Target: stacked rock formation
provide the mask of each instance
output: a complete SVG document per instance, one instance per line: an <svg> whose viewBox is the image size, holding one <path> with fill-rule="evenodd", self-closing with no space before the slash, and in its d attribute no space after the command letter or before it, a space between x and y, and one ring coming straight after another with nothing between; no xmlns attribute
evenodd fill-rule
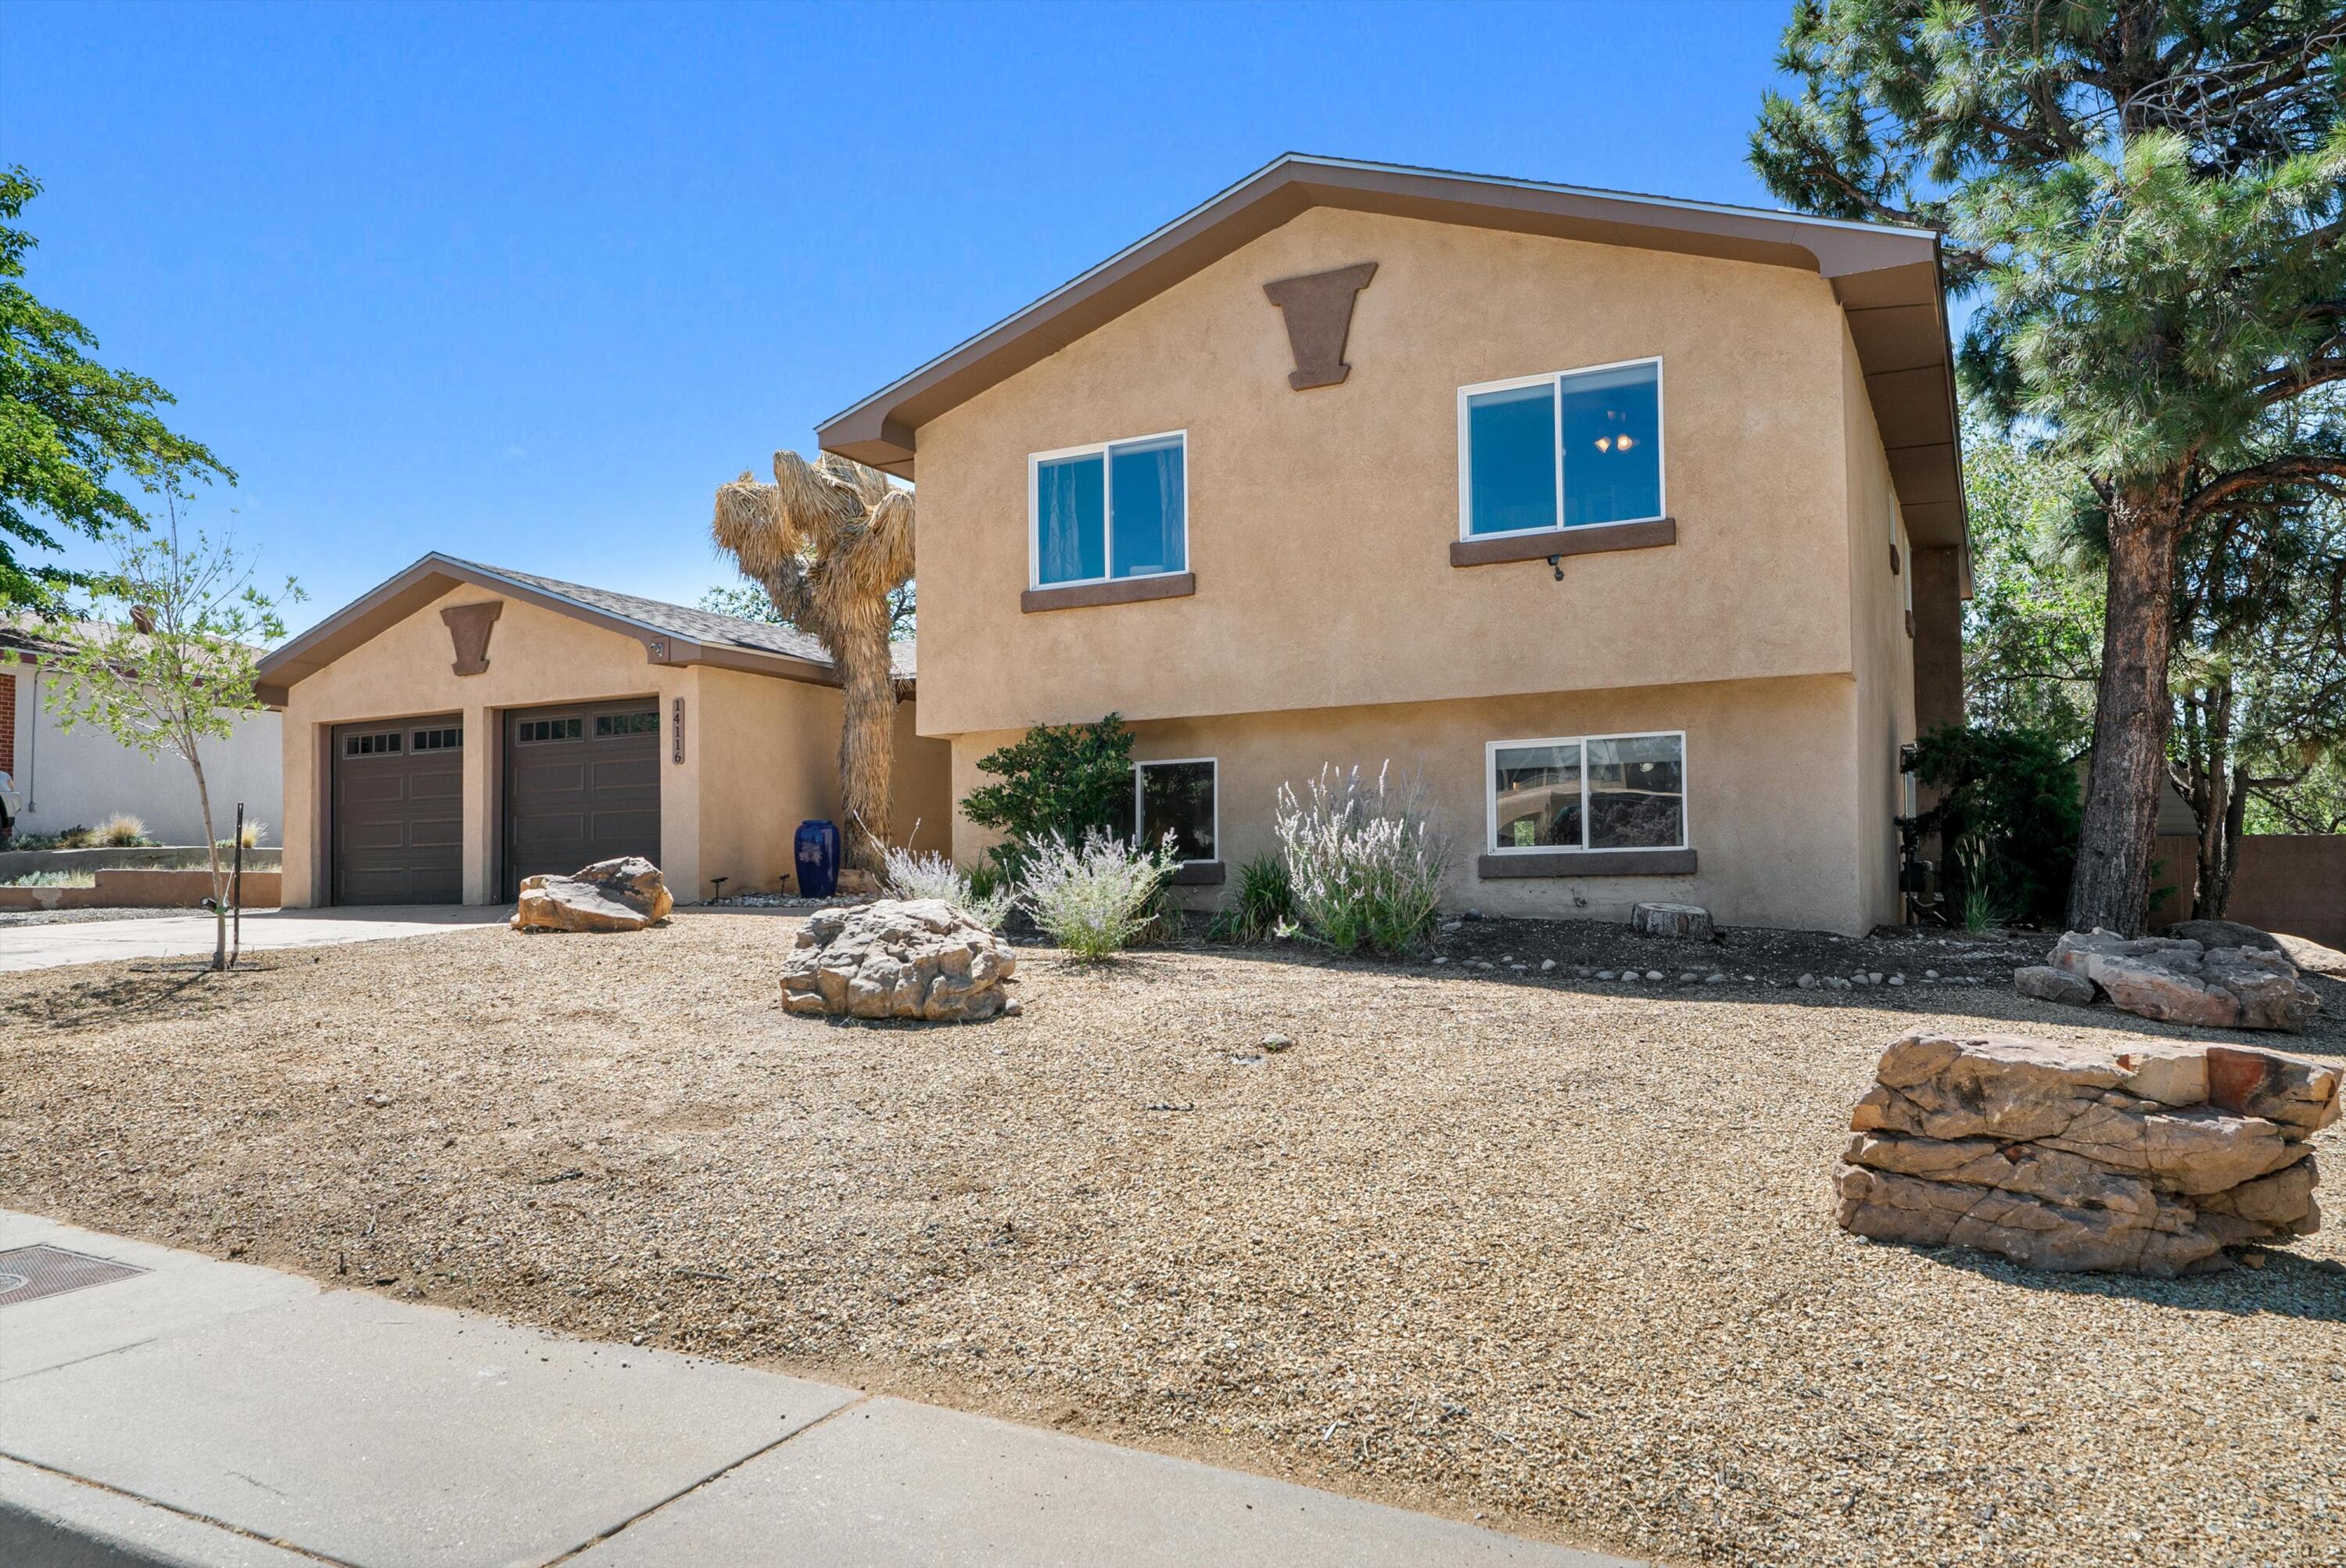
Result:
<svg viewBox="0 0 2346 1568"><path fill-rule="evenodd" d="M786 1010L793 1013L949 1022L975 1021L1019 1008L1005 988L1015 971L1015 952L990 929L944 901L887 900L855 908L821 911L809 918L783 967L781 983Z"/></svg>
<svg viewBox="0 0 2346 1568"><path fill-rule="evenodd" d="M2148 1018L2188 1025L2301 1032L2320 1003L2319 994L2300 979L2295 966L2272 939L2252 932L2264 944L2208 947L2188 936L2129 939L2098 929L2090 933L2066 932L2059 939L2045 964L2015 971L2014 988L2026 996L2082 1005L2106 995L2117 1009ZM2220 922L2200 922L2212 934Z"/></svg>
<svg viewBox="0 0 2346 1568"><path fill-rule="evenodd" d="M589 864L573 876L539 875L525 878L519 887L517 907L511 924L516 931L550 931L585 932L638 931L666 919L675 904L658 868L641 857L624 857Z"/></svg>
<svg viewBox="0 0 2346 1568"><path fill-rule="evenodd" d="M1851 1119L1853 1135L1835 1173L1839 1224L1856 1234L1888 1241L1970 1247L2047 1270L2128 1272L2160 1277L2226 1268L2224 1247L2309 1234L2318 1227L2317 1172L2307 1137L2340 1115L2338 1068L2258 1049L2188 1043L2124 1042L2110 1047L2010 1036L1956 1036L1918 1029L1891 1044Z"/></svg>

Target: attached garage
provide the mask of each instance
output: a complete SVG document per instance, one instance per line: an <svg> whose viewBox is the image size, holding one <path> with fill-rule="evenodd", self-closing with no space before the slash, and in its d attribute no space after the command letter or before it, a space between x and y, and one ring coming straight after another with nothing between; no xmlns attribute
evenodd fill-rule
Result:
<svg viewBox="0 0 2346 1568"><path fill-rule="evenodd" d="M658 864L661 859L660 725L656 697L603 705L517 710L507 717L505 763L505 897L516 897L521 879L536 874L566 874L598 860L637 854Z"/></svg>
<svg viewBox="0 0 2346 1568"><path fill-rule="evenodd" d="M409 720L337 726L330 742L332 902L344 905L455 903L461 901L463 864L462 717L451 714Z"/></svg>
<svg viewBox="0 0 2346 1568"><path fill-rule="evenodd" d="M796 629L433 555L270 653L260 666L261 697L284 715L284 898L288 905L509 901L526 875L573 872L595 860L639 854L659 866L680 905L706 901L722 878L725 895L780 891L794 870L793 833L809 818L842 822L837 764L842 707L837 675L821 643ZM898 676L893 835L917 850L947 850L952 819L949 748L916 734L910 645L903 645Z"/></svg>

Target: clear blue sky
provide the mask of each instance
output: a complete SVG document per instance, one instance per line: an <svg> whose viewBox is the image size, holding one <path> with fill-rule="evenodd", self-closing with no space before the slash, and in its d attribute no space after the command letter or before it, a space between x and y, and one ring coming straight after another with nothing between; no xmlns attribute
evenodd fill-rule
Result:
<svg viewBox="0 0 2346 1568"><path fill-rule="evenodd" d="M1787 0L1541 5L661 5L135 6L0 4L0 161L22 163L48 188L29 209L32 289L97 331L104 361L156 377L178 396L177 427L209 443L242 478L198 507L312 593L293 621L306 625L431 549L687 603L730 575L705 538L712 487L785 444L809 449L813 424L1290 149L1770 206L1743 157Z"/></svg>

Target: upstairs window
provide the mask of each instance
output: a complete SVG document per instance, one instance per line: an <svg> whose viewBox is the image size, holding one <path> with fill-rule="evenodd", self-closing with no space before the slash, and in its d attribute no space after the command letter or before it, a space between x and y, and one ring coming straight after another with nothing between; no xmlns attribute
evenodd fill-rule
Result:
<svg viewBox="0 0 2346 1568"><path fill-rule="evenodd" d="M1493 742L1486 748L1489 812L1489 852L1686 848L1684 738L1682 732Z"/></svg>
<svg viewBox="0 0 2346 1568"><path fill-rule="evenodd" d="M1459 400L1462 538L1658 519L1664 515L1660 431L1661 365L1655 359L1462 388Z"/></svg>
<svg viewBox="0 0 2346 1568"><path fill-rule="evenodd" d="M1186 434L1173 433L1037 454L1030 459L1032 586L1068 585L1186 572Z"/></svg>

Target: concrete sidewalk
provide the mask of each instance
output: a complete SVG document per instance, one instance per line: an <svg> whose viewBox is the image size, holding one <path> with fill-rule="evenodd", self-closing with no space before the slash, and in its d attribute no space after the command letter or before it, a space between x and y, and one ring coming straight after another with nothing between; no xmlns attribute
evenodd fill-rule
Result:
<svg viewBox="0 0 2346 1568"><path fill-rule="evenodd" d="M0 972L121 960L210 954L215 942L214 916L197 912L141 918L0 928ZM445 905L245 911L240 936L245 952L406 937L508 921L509 907Z"/></svg>
<svg viewBox="0 0 2346 1568"><path fill-rule="evenodd" d="M579 1341L480 1317L360 1293L0 1210L0 1562L11 1568L507 1568L560 1563L582 1568L1005 1568L1064 1564L1070 1568L1397 1568L1451 1563L1628 1568L1621 1562L1276 1481L855 1390L653 1350ZM144 1270L30 1300L63 1252Z"/></svg>

